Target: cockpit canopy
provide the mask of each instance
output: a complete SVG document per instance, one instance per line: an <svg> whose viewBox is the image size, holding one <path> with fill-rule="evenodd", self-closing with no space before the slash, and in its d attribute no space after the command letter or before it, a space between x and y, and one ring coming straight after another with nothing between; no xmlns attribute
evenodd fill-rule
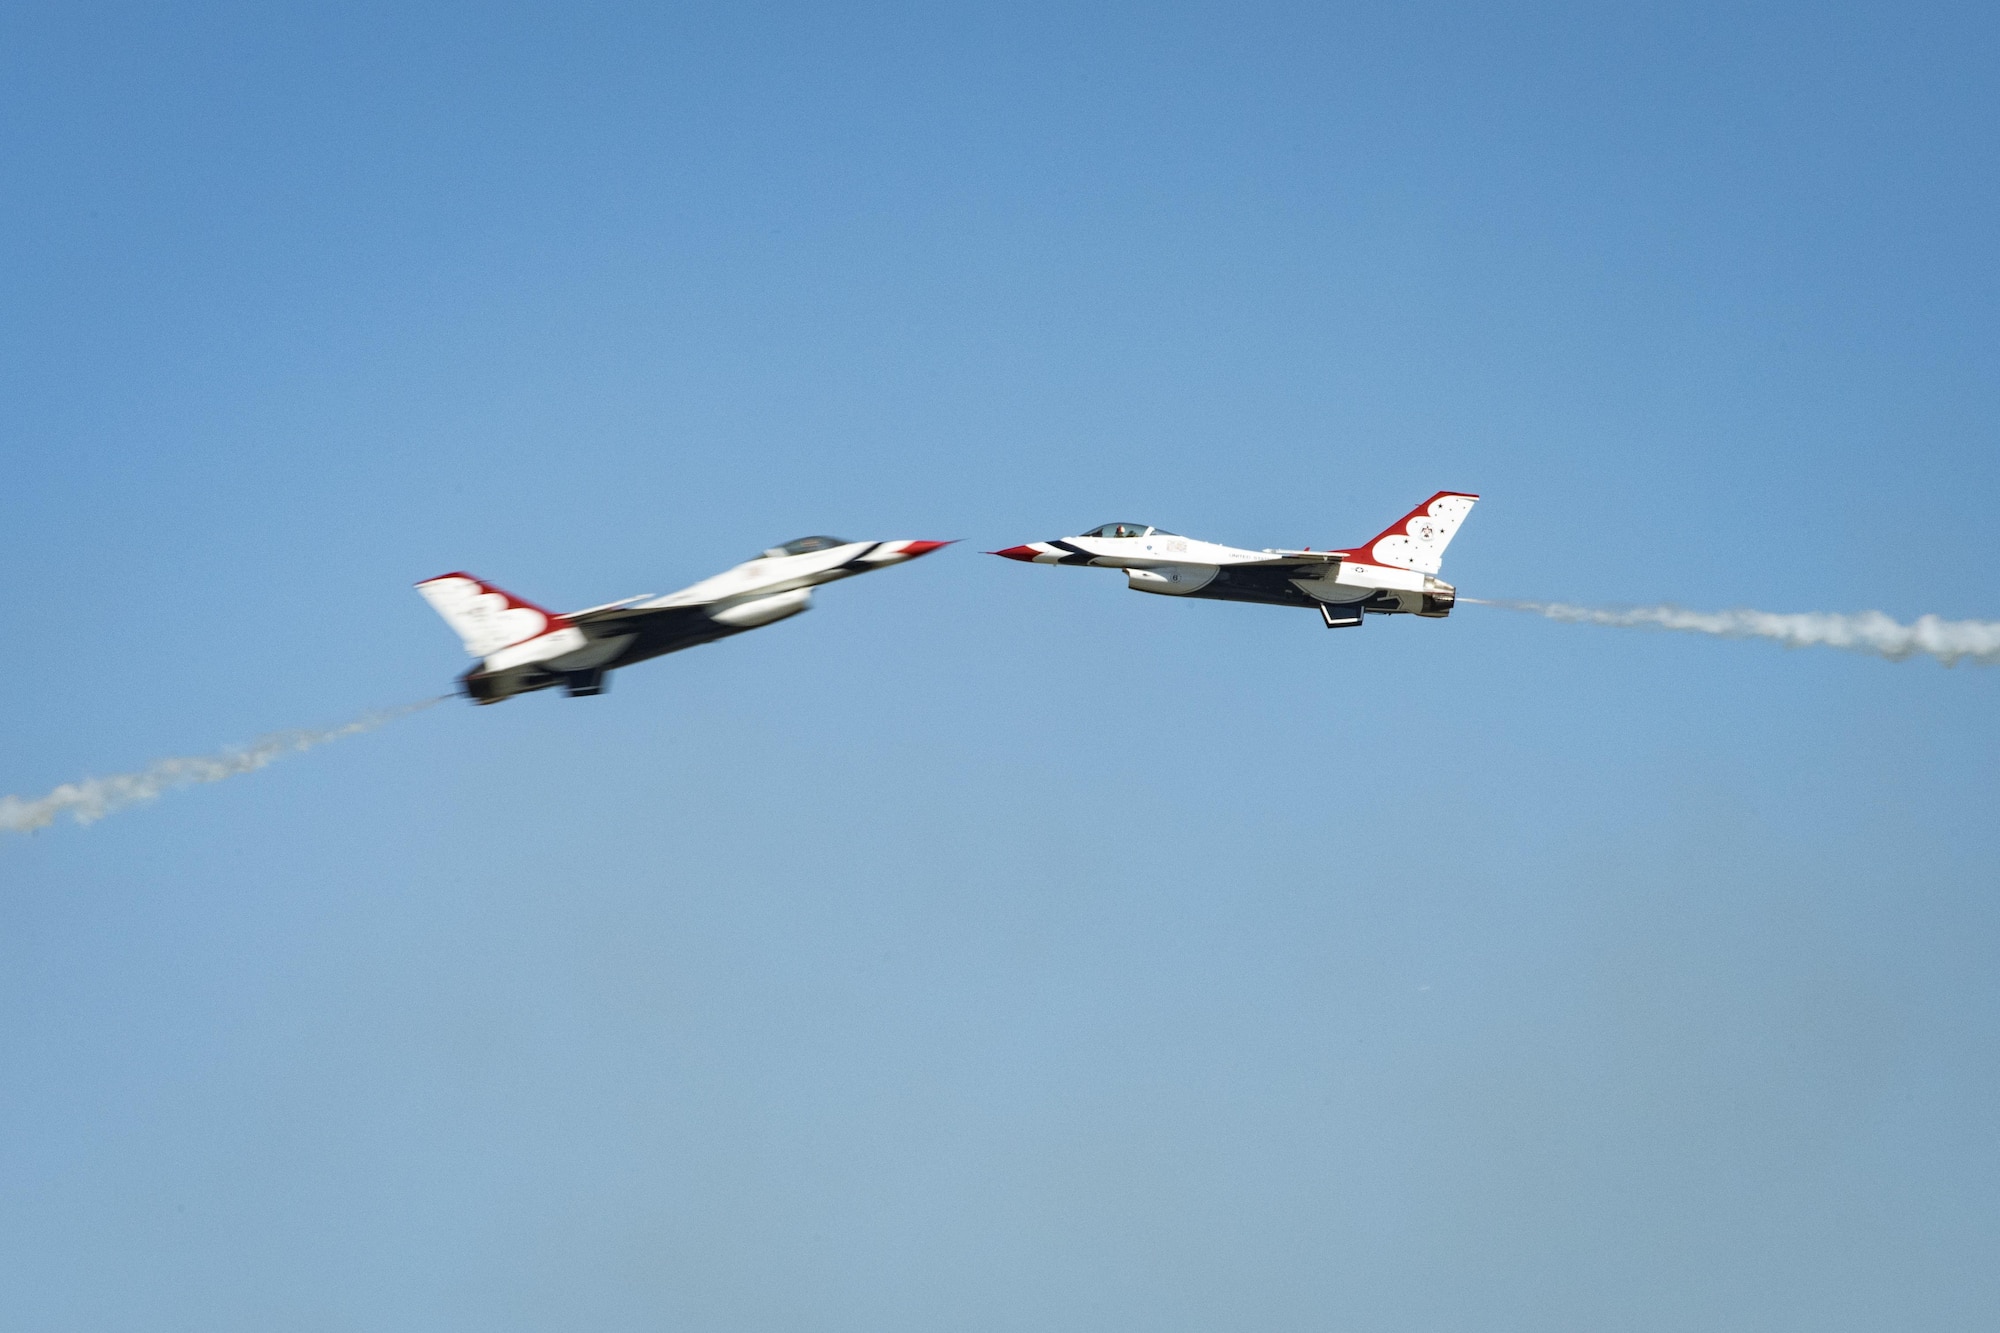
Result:
<svg viewBox="0 0 2000 1333"><path fill-rule="evenodd" d="M817 535L797 539L764 551L762 556L769 558L800 555L837 548L851 543L841 538L825 535Z"/></svg>
<svg viewBox="0 0 2000 1333"><path fill-rule="evenodd" d="M1131 523L1108 523L1079 535L1087 537L1120 538L1136 538L1151 535L1173 535L1151 526Z"/></svg>

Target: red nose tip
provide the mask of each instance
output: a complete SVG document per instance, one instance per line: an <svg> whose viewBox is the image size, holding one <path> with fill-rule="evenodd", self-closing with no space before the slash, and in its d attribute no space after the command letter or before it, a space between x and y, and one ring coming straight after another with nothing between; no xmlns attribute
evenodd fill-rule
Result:
<svg viewBox="0 0 2000 1333"><path fill-rule="evenodd" d="M952 544L952 541L910 541L904 547L903 554L909 558L913 558L924 555Z"/></svg>
<svg viewBox="0 0 2000 1333"><path fill-rule="evenodd" d="M1034 562L1038 553L1029 545L1018 545L1013 547L991 552L989 554L1026 562Z"/></svg>

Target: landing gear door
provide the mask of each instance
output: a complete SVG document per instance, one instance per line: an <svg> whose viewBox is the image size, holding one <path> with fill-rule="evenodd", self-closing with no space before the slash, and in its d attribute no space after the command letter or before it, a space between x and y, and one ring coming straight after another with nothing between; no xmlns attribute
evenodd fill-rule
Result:
<svg viewBox="0 0 2000 1333"><path fill-rule="evenodd" d="M1364 623L1363 606L1359 603L1332 603L1320 602L1319 609L1327 628L1357 627Z"/></svg>

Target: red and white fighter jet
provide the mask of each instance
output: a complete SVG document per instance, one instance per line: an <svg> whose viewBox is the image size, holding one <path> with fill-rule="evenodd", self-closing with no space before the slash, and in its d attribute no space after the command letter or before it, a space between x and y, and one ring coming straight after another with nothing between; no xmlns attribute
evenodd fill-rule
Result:
<svg viewBox="0 0 2000 1333"><path fill-rule="evenodd" d="M418 583L417 590L460 636L468 653L482 660L460 677L460 691L480 704L493 704L518 694L562 685L571 697L603 694L610 670L776 622L809 609L813 587L901 563L952 544L936 541L854 542L814 535L771 548L760 556L666 597L640 596L564 614L551 613L465 573L452 573Z"/></svg>
<svg viewBox="0 0 2000 1333"><path fill-rule="evenodd" d="M1352 550L1246 550L1190 539L1143 524L1111 523L1073 537L1012 547L988 554L1034 563L1122 568L1131 589L1156 594L1317 608L1328 628L1359 626L1365 614L1409 613L1438 619L1450 614L1456 589L1436 577L1443 553L1478 497L1467 493L1439 492L1371 541Z"/></svg>

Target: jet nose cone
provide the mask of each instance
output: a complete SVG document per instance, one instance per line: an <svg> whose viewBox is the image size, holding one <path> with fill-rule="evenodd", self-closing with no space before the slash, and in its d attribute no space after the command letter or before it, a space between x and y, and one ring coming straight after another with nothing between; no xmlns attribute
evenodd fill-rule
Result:
<svg viewBox="0 0 2000 1333"><path fill-rule="evenodd" d="M1023 562L1033 562L1038 554L1030 545L1018 545L1013 547L987 553Z"/></svg>
<svg viewBox="0 0 2000 1333"><path fill-rule="evenodd" d="M905 544L903 554L908 558L913 558L925 555L954 543L954 541L910 541Z"/></svg>

